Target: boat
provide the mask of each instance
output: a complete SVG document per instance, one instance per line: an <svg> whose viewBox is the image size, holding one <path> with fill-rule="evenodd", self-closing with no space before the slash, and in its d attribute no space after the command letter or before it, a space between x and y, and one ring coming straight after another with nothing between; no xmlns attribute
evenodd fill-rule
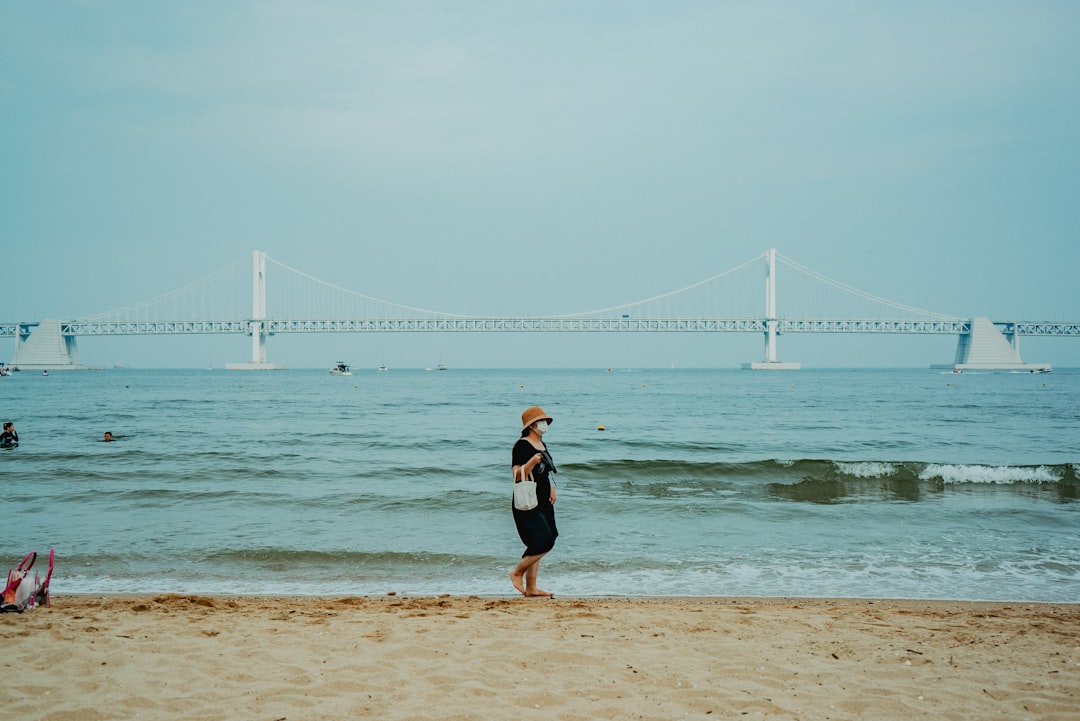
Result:
<svg viewBox="0 0 1080 721"><path fill-rule="evenodd" d="M379 372L380 371L385 371L389 370L387 365L383 364L378 367Z"/></svg>
<svg viewBox="0 0 1080 721"><path fill-rule="evenodd" d="M0 362L0 377L13 375L11 369L4 363Z"/></svg>
<svg viewBox="0 0 1080 721"><path fill-rule="evenodd" d="M332 375L343 376L352 376L350 366L341 361L339 361L336 366L329 369L329 373Z"/></svg>
<svg viewBox="0 0 1080 721"><path fill-rule="evenodd" d="M437 370L441 371L445 371L448 370L448 366L445 364L440 362L437 367Z"/></svg>

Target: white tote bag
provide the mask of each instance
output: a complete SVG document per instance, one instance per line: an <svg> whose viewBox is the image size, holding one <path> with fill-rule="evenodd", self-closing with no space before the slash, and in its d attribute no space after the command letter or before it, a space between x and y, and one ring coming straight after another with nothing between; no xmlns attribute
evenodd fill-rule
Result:
<svg viewBox="0 0 1080 721"><path fill-rule="evenodd" d="M530 476L526 478L524 466L520 466L521 478L519 481L515 473L515 478L513 500L514 508L523 511L531 510L537 507L538 503L536 487L536 483Z"/></svg>

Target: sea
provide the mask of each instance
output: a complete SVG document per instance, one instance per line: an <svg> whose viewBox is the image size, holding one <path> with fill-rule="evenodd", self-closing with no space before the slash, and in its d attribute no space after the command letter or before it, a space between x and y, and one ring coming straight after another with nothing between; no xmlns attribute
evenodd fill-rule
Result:
<svg viewBox="0 0 1080 721"><path fill-rule="evenodd" d="M539 586L562 597L835 597L1080 602L1080 369L1045 374L897 369L768 371L664 369L369 369L333 377L326 369L247 372L205 369L30 372L0 378L0 418L15 422L21 445L0 452L0 559L13 568L27 552L55 550L54 594L171 593L293 596L514 595L507 575L524 551L512 521L510 455L525 407L539 404L554 420L545 438L557 466L559 542L542 561Z"/></svg>

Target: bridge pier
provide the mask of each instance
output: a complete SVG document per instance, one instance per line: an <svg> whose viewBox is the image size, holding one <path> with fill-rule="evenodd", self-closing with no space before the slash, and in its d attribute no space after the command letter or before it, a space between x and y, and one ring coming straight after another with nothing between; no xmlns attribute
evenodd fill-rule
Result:
<svg viewBox="0 0 1080 721"><path fill-rule="evenodd" d="M250 333L252 340L252 359L250 363L241 362L227 363L226 370L285 370L288 366L266 362L266 339L269 334L265 330L264 322L260 320L254 320L249 323Z"/></svg>
<svg viewBox="0 0 1080 721"><path fill-rule="evenodd" d="M251 325L252 351L252 363L257 364L266 364L266 334L263 330L263 322L260 320L254 320Z"/></svg>
<svg viewBox="0 0 1080 721"><path fill-rule="evenodd" d="M43 320L31 330L31 324L19 324L16 330L14 355L11 365L22 370L84 370L88 368L79 364L78 350L75 335L64 335L61 320Z"/></svg>
<svg viewBox="0 0 1080 721"><path fill-rule="evenodd" d="M765 341L765 357L763 362L751 362L742 364L742 369L757 370L800 370L801 364L797 362L778 362L776 356L776 346L778 321L776 311L775 261L776 253L774 248L768 250L766 256L766 330L764 335Z"/></svg>
<svg viewBox="0 0 1080 721"><path fill-rule="evenodd" d="M1050 364L1030 363L1023 363L1019 351L1019 333L1015 323L1007 325L1005 333L999 330L993 321L986 317L978 317L971 321L971 332L959 335L955 359L953 364L935 364L930 368L959 371L968 370L1027 370L1031 372L1045 372L1051 370Z"/></svg>

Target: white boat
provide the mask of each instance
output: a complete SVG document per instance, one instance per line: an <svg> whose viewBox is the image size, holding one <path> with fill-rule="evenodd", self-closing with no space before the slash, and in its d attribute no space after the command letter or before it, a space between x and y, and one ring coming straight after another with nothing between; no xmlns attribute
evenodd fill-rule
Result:
<svg viewBox="0 0 1080 721"><path fill-rule="evenodd" d="M378 368L379 371L385 371L389 370L387 366L384 363L382 366L381 364Z"/></svg>
<svg viewBox="0 0 1080 721"><path fill-rule="evenodd" d="M332 375L343 376L352 376L350 366L341 361L339 361L336 366L329 369L329 373Z"/></svg>

